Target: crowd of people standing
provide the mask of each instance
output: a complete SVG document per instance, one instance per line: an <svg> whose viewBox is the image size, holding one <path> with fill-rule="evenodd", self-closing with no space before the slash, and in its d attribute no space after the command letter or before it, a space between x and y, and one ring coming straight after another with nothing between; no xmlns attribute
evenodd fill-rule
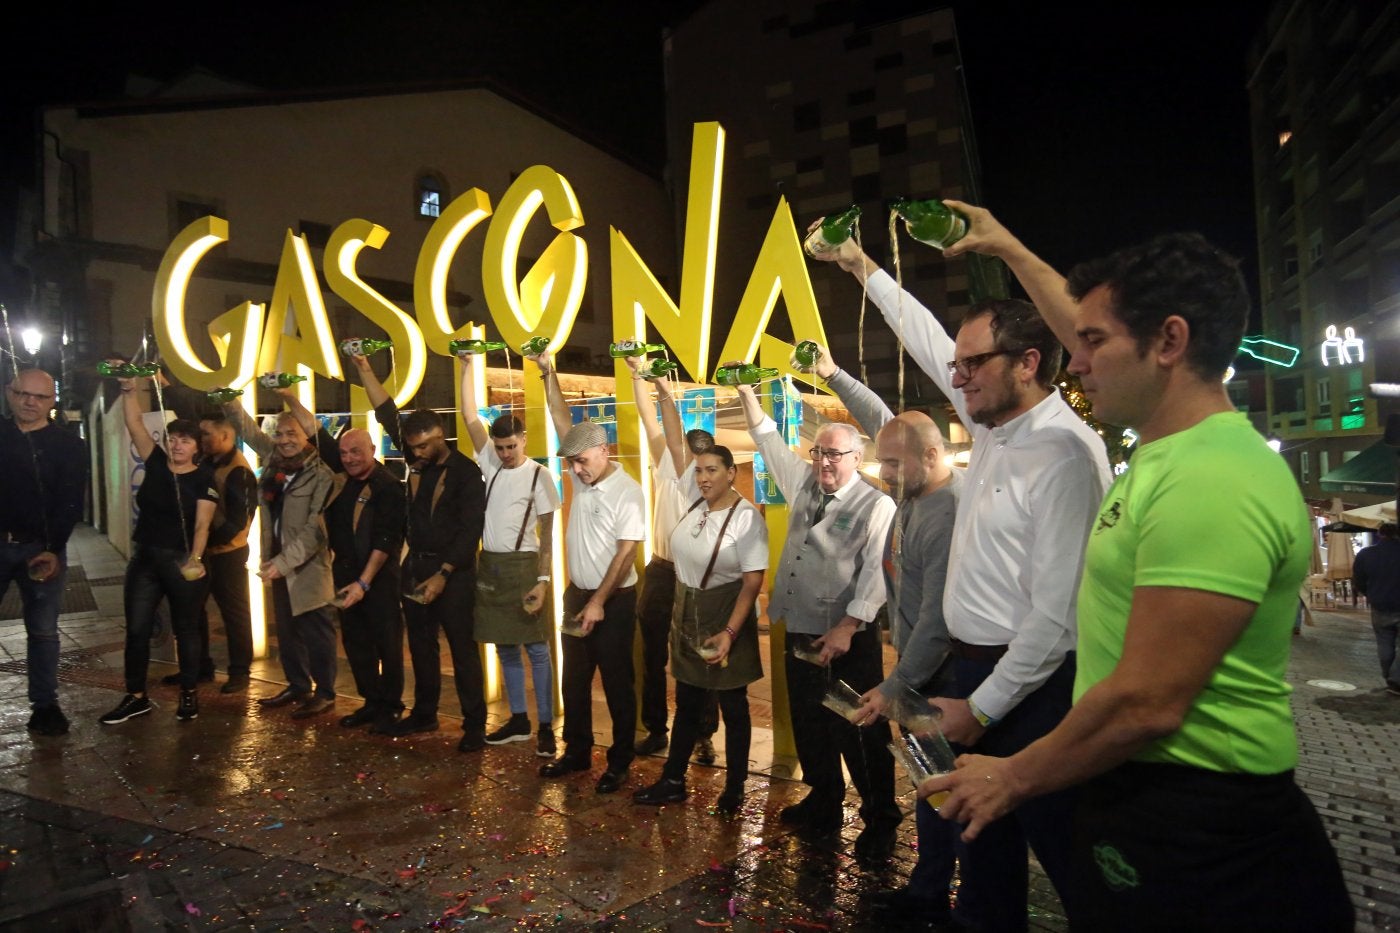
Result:
<svg viewBox="0 0 1400 933"><path fill-rule="evenodd" d="M1075 929L1350 930L1352 907L1320 819L1292 777L1298 749L1284 680L1297 588L1307 568L1310 527L1289 470L1230 403L1220 381L1243 336L1249 301L1235 261L1195 234L1167 235L1058 274L981 208L949 201L971 224L947 256L974 250L1004 260L1030 297L976 304L953 335L851 240L822 255L859 280L914 359L942 389L975 439L967 470L949 469L939 428L922 412L895 413L824 351L816 371L873 440L885 491L861 475L866 439L853 424L824 424L805 458L788 446L749 385L737 391L749 433L789 506L780 557L769 587L768 623L782 628L786 695L806 796L778 816L803 835L831 835L843 825L847 773L860 796L857 858L888 859L900 819L889 721L895 701L914 694L961 755L954 770L923 782L916 806L919 858L906 884L881 899L891 927L1026 930L1029 853L1045 868ZM144 427L133 381L121 382L123 413L146 470L126 587L126 696L101 722L113 726L152 711L146 685L154 604L169 600L179 659L179 720L194 720L209 641L200 614L212 588L230 631L229 692L248 688L236 560L214 563L213 547L236 555L254 516L262 528L259 573L269 587L287 688L259 703L306 720L335 707L336 621L363 705L339 722L397 737L440 729L439 632L447 638L462 715L461 752L534 738L544 779L593 769L592 680L600 675L612 732L596 792L620 791L637 755L669 750L659 780L633 793L637 805L681 804L692 753L715 760L710 737L723 719L727 779L716 809L734 812L743 803L751 733L746 687L763 676L756 601L769 567L768 525L737 489L734 454L704 432L683 432L671 382L655 380L659 427L646 417L657 500L650 512L641 486L617 463L601 425L573 419L547 351L535 356L572 492L564 529L568 580L561 597L563 752L555 744L551 552L561 503L554 475L526 455L525 423L509 413L486 425L478 413L471 358L463 363L462 413L479 459L452 448L436 412L401 414L363 355L353 360L379 421L408 462L402 484L378 463L364 431L331 438L290 393L269 437L233 403L203 422L171 421L159 444ZM32 731L60 734L55 679L44 674L77 476L39 470L62 446L35 412L53 381L29 371L11 383L16 418L4 425L8 476L35 486L37 509L6 506L0 556L35 608L30 628ZM1115 480L1102 441L1056 390L1064 348L1100 419L1139 431L1131 468ZM479 642L496 645L511 717L488 733ZM836 679L862 694L855 714L838 717L822 701ZM256 485L219 425L231 425L264 459ZM878 621L884 608L898 661L887 671ZM632 648L640 620L644 644L640 714ZM415 687L405 715L402 645L406 633ZM637 552L650 536L657 553L638 587ZM669 662L676 708L668 726L662 673ZM537 728L531 725L524 678L529 660ZM635 359L639 405L651 401Z"/></svg>

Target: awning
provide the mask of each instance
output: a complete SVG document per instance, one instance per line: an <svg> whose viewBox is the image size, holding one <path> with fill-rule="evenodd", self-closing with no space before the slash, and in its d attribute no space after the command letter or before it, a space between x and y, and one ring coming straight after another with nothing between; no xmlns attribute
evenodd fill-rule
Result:
<svg viewBox="0 0 1400 933"><path fill-rule="evenodd" d="M1389 495L1395 493L1400 460L1397 456L1397 449L1382 442L1378 442L1363 450L1360 454L1319 478L1319 486L1325 491L1337 493L1351 492L1378 495Z"/></svg>
<svg viewBox="0 0 1400 933"><path fill-rule="evenodd" d="M1392 501L1345 511L1342 515L1342 521L1369 529L1374 529L1384 522L1396 523L1397 519L1396 503Z"/></svg>

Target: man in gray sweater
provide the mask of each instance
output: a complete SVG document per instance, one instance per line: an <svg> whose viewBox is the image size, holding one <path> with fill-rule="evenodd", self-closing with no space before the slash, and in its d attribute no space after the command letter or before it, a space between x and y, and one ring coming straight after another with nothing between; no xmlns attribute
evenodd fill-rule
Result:
<svg viewBox="0 0 1400 933"><path fill-rule="evenodd" d="M950 642L943 611L943 593L956 508L964 474L947 465L942 434L927 413L912 411L895 415L875 392L837 366L824 346L814 370L875 443L882 477L898 505L884 548L883 564L892 641L898 653L898 664L881 683L864 694L863 723L877 723L900 694L911 692L930 697L944 695L951 685ZM957 831L920 797L915 806L919 858L905 886L879 897L881 910L889 917L937 923L947 921Z"/></svg>

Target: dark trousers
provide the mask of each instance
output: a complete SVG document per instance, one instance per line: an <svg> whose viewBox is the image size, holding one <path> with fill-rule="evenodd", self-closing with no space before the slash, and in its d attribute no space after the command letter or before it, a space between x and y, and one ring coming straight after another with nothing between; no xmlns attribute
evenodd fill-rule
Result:
<svg viewBox="0 0 1400 933"><path fill-rule="evenodd" d="M439 631L445 634L452 660L456 689L463 715L463 731L469 734L484 733L486 718L482 667L479 649L473 637L474 623L475 575L468 570L459 570L448 577L441 595L427 606L405 599L402 605L415 684L413 716L436 717L440 703L441 679ZM420 564L421 575L414 576L413 565L415 558L411 556L404 568L404 586L411 586L430 575L441 563L437 558Z"/></svg>
<svg viewBox="0 0 1400 933"><path fill-rule="evenodd" d="M956 915L960 921L979 931L1022 931L1027 930L1028 844L1053 883L1072 922L1075 916L1074 892L1071 882L1070 861L1075 791L1062 791L1033 798L998 820L984 826L978 838L960 849L961 878ZM972 749L954 749L1003 758L1012 755L1051 731L1070 709L1076 656L1070 651L1061 665L1041 686L1020 702L1003 720L990 728ZM955 697L968 697L993 671L996 661L954 658Z"/></svg>
<svg viewBox="0 0 1400 933"><path fill-rule="evenodd" d="M669 633L672 615L676 577L673 562L654 557L646 566L643 585L638 607L638 620L643 646L640 715L643 726L650 733L666 734L667 730L667 692L666 673Z"/></svg>
<svg viewBox="0 0 1400 933"><path fill-rule="evenodd" d="M290 687L303 694L314 693L321 698L334 700L337 665L335 623L336 610L330 604L293 616L286 579L273 580L272 593L280 662Z"/></svg>
<svg viewBox="0 0 1400 933"><path fill-rule="evenodd" d="M621 771L628 769L635 755L635 725L637 718L633 657L633 643L636 625L636 590L629 589L613 594L604 607L604 616L585 637L562 636L563 667L561 688L565 720L563 731L566 756L589 760L594 739L592 727L592 683L595 671L600 673L612 727L612 743L607 752L608 770ZM581 611L592 593L570 585L564 593L564 614L568 619Z"/></svg>
<svg viewBox="0 0 1400 933"><path fill-rule="evenodd" d="M380 574L375 583L360 602L341 612L341 638L357 689L367 706L377 711L396 713L403 709L404 670L403 653L404 624L399 601L397 574Z"/></svg>
<svg viewBox="0 0 1400 933"><path fill-rule="evenodd" d="M747 777L751 739L751 723L746 686L717 691L694 686L677 681L675 690L676 708L667 760L662 772L664 778L683 780L696 743L704 732L704 720L708 710L717 704L725 724L725 753L727 773L726 786L741 786Z"/></svg>
<svg viewBox="0 0 1400 933"><path fill-rule="evenodd" d="M204 560L209 582L208 596L218 607L225 629L229 657L228 674L245 676L249 674L253 653L253 644L247 566L249 548L245 546L231 551L206 555ZM214 664L210 654L209 623L206 600L200 609L199 632L201 646L200 663L201 672L213 672Z"/></svg>
<svg viewBox="0 0 1400 933"><path fill-rule="evenodd" d="M840 678L861 694L883 681L883 667L879 634L872 625L852 636L850 650L825 669L795 658L790 647L801 639L811 640L810 635L790 634L785 659L789 702L795 742L804 782L812 788L811 796L819 810L839 811L846 789L841 767L843 757L862 801L859 813L867 826L894 826L903 817L894 799L894 761L887 747L891 736L887 723L859 729L821 704L828 685Z"/></svg>
<svg viewBox="0 0 1400 933"><path fill-rule="evenodd" d="M1292 771L1268 776L1217 773L1183 766L1129 762L1091 780L1082 788L1076 813L1073 876L1079 895L1080 912L1070 920L1073 931L1220 931L1263 930L1302 933L1338 933L1354 929L1354 909L1335 853L1312 803L1295 784Z"/></svg>
<svg viewBox="0 0 1400 933"><path fill-rule="evenodd" d="M21 596L27 641L28 697L34 708L57 705L59 646L58 623L66 577L66 552L59 551L60 568L52 579L42 582L33 581L28 574L28 562L44 550L42 543L36 541L20 543L0 543L0 598L4 595L12 581L17 585Z"/></svg>
<svg viewBox="0 0 1400 933"><path fill-rule="evenodd" d="M130 694L145 693L150 655L150 643L155 627L156 609L162 599L168 600L179 665L180 685L183 690L194 690L197 680L201 648L198 636L198 616L208 588L208 576L194 581L186 581L179 570L187 554L181 549L152 548L138 545L127 567L124 588L124 604L126 620L124 663L126 690Z"/></svg>

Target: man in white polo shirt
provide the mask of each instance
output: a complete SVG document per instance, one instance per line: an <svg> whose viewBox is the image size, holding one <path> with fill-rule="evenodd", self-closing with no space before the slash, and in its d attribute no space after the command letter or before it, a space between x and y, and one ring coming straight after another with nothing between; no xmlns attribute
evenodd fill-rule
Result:
<svg viewBox="0 0 1400 933"><path fill-rule="evenodd" d="M596 784L597 793L613 793L622 786L635 753L636 696L634 690L633 644L636 626L636 549L647 533L646 508L642 487L611 459L605 429L589 421L573 425L548 353L532 357L540 368L556 429L563 438L557 455L569 461L573 495L566 524L566 543L569 584L564 593L563 688L565 753L540 767L541 776L554 777L588 769L591 765L592 731L592 683L595 670L600 672L613 730L612 743L607 752L607 768Z"/></svg>

